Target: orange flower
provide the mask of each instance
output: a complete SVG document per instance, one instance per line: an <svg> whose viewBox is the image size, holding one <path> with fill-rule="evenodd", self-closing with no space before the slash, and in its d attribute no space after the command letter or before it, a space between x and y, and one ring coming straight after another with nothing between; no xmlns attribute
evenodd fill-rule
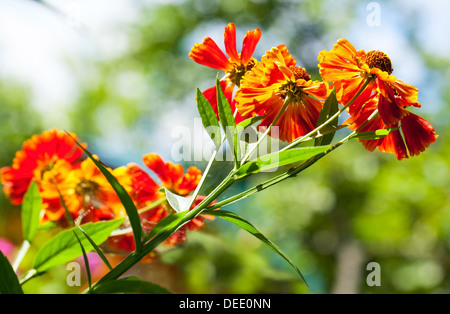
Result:
<svg viewBox="0 0 450 314"><path fill-rule="evenodd" d="M69 172L64 180L58 186L64 201L67 208L74 218L79 217L81 223L90 222L95 222L101 220L107 220L126 216L126 213L120 200L111 185L103 174L91 159L87 159L81 162L80 167ZM118 168L110 171L118 180L126 190L130 190L131 179L127 174L125 168Z"/></svg>
<svg viewBox="0 0 450 314"><path fill-rule="evenodd" d="M195 167L189 167L185 174L182 165L165 162L158 154L151 154L144 156L143 160L147 167L153 171L159 178L161 180L164 187L177 194L186 197L195 190L201 178L201 171ZM202 228L204 224L204 219L211 219L211 217L207 215L198 216L182 227L165 241L165 244L170 246L185 241L185 234L187 229L194 230L198 230ZM163 218L175 212L166 201L162 206L164 210ZM195 200L191 208L192 209L200 203L204 198L203 196L198 196Z"/></svg>
<svg viewBox="0 0 450 314"><path fill-rule="evenodd" d="M402 81L391 75L393 71L392 63L389 57L383 52L373 50L366 53L364 50L357 51L351 43L345 39L340 39L331 51L321 51L318 58L319 63L320 73L324 81L332 82L337 92L338 98L343 104L347 104L357 93L360 90L367 79L373 78L372 82L367 86L365 90L359 97L359 104L361 105L376 95L379 99L378 106L380 115L383 121L389 125L395 124L409 113L403 109L410 106L420 107L421 106L418 102L418 92L417 88ZM358 114L361 107L353 104L348 108L350 115Z"/></svg>
<svg viewBox="0 0 450 314"><path fill-rule="evenodd" d="M377 108L378 98L373 98L365 104L358 115L349 118L345 123L349 124L350 129L357 130L361 127L360 132L366 132L392 128L399 128L381 139L369 140L359 140L367 150L372 151L376 148L383 152L392 153L396 154L398 160L418 155L426 149L432 143L436 141L437 136L434 129L430 123L424 119L416 115L405 110L406 114L399 122L392 125L386 125L381 118L381 116L377 116L368 122L368 118L374 113Z"/></svg>
<svg viewBox="0 0 450 314"><path fill-rule="evenodd" d="M225 76L220 83L222 89L230 104L234 113L234 101L231 100L233 91L235 86L239 87L243 76L254 67L256 61L252 56L261 36L261 30L257 29L247 32L243 40L242 50L240 54L237 52L236 37L236 31L234 23L229 23L224 32L224 40L227 57L213 40L209 37L205 37L202 44L195 44L189 54L189 58L200 64L216 69L227 72ZM204 96L208 99L216 113L218 119L216 92L215 86L208 89L204 92ZM244 119L238 115L236 117L236 124Z"/></svg>
<svg viewBox="0 0 450 314"><path fill-rule="evenodd" d="M24 195L32 180L36 182L40 188L44 202L57 202L58 195L55 186L55 182L60 183L68 171L79 166L79 162L83 153L82 149L78 147L73 138L78 138L73 134L69 135L65 132L54 130L48 130L39 135L34 135L29 139L24 142L22 150L18 151L16 154L11 167L5 167L0 169L1 181L5 193L12 203L16 205L21 203ZM48 212L52 219L59 219L59 212L54 215L50 212Z"/></svg>
<svg viewBox="0 0 450 314"><path fill-rule="evenodd" d="M144 164L155 173L162 182L163 186L173 192L182 196L185 196L194 190L197 186L201 178L201 171L195 167L189 167L186 173L184 173L184 169L182 165L169 162L166 163L158 154L148 154L143 157Z"/></svg>
<svg viewBox="0 0 450 314"><path fill-rule="evenodd" d="M247 72L235 97L238 109L242 116L253 116L257 115L264 116L258 128L263 130L273 123L282 108L287 96L291 97L289 103L279 119L274 125L279 127L279 138L284 141L290 142L316 128L317 121L323 104L321 100L326 99L329 93L328 84L318 81L313 81L304 68L296 66L296 61L290 54L285 45L280 45L276 48L273 48L263 56L261 62L256 65L251 72Z"/></svg>
<svg viewBox="0 0 450 314"><path fill-rule="evenodd" d="M130 194L137 206L142 212L139 216L144 233L148 234L158 222L166 217L175 213L175 211L166 200L161 201L165 194L160 192L161 185L154 181L153 178L136 164L129 164L127 167L127 173L131 176ZM143 157L144 164L161 180L162 186L176 194L187 197L195 190L201 178L201 171L195 167L189 167L186 174L182 165L166 162L157 154L148 154ZM186 241L186 234L187 230L198 230L203 227L205 219L212 219L211 215L199 215L178 230L167 239L163 244L170 246ZM134 251L134 242L132 233L128 233L123 235L112 237L108 242L110 246L116 250L123 251ZM200 203L204 196L198 196L195 200L191 208L192 209ZM153 207L147 210L146 207ZM155 202L159 202L154 207Z"/></svg>
<svg viewBox="0 0 450 314"><path fill-rule="evenodd" d="M318 56L320 73L325 81L333 82L333 85L336 89L338 97L343 104L348 104L350 100L354 98L367 80L372 79L357 98L349 105L348 110L351 117L346 121L351 129L363 132L389 128L400 128L385 137L377 140L362 140L363 145L371 152L376 148L384 152L395 153L399 160L420 154L436 140L437 136L433 127L428 121L406 110L409 106L422 107L418 101L418 90L413 86L405 83L392 75L393 70L391 61L385 53L373 50L366 53L364 50L357 51L351 43L344 39L340 39L331 51L322 51ZM370 121L366 120L373 115L377 109L379 114Z"/></svg>

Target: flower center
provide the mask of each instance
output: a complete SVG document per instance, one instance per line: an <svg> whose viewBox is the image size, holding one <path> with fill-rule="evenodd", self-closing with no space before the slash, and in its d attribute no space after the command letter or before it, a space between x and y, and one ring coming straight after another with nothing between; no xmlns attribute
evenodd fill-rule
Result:
<svg viewBox="0 0 450 314"><path fill-rule="evenodd" d="M96 193L100 187L100 185L94 181L83 179L76 185L75 190L76 194L80 196L92 195Z"/></svg>
<svg viewBox="0 0 450 314"><path fill-rule="evenodd" d="M366 57L366 61L367 65L371 68L377 68L388 73L390 75L393 71L392 64L390 58L384 53L380 51L378 51L372 50L367 53Z"/></svg>
<svg viewBox="0 0 450 314"><path fill-rule="evenodd" d="M51 171L55 165L56 164L52 161L51 161L45 165L40 171L40 179L42 180L44 178L44 174L48 171Z"/></svg>
<svg viewBox="0 0 450 314"><path fill-rule="evenodd" d="M303 92L302 87L297 84L297 80L301 80L300 79L308 81L312 79L310 77L309 75L304 68L292 66L288 69L290 69L294 75L295 80L290 80L286 83L281 86L279 92L279 93L284 100L288 95L293 98L294 102L298 102L301 101L301 97Z"/></svg>
<svg viewBox="0 0 450 314"><path fill-rule="evenodd" d="M241 63L236 63L234 64L234 68L229 73L229 77L232 82L237 86L239 87L240 86L240 82L245 73L251 70L256 64L256 60L253 58L251 59L250 59L248 63L245 65Z"/></svg>
<svg viewBox="0 0 450 314"><path fill-rule="evenodd" d="M292 66L289 69L292 71L296 80L301 79L308 81L312 79L311 78L304 68Z"/></svg>

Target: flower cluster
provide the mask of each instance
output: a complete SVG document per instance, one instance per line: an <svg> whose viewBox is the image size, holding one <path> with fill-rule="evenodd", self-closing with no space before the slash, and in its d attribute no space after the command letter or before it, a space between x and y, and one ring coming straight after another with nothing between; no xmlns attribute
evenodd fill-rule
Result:
<svg viewBox="0 0 450 314"><path fill-rule="evenodd" d="M40 219L41 224L52 222L64 227L69 226L65 214L66 208L73 219L80 224L127 217L126 212L114 189L92 159L84 157L84 150L76 143L77 135L57 130L48 130L25 141L22 149L16 153L12 166L0 168L1 181L6 196L16 205L21 204L25 194L32 181L38 185L43 204ZM139 211L143 231L148 232L161 220L174 212L161 190L163 186L175 194L188 197L197 186L201 177L201 170L191 166L185 173L182 165L166 162L158 154L148 154L143 157L143 162L162 182L157 182L142 168L134 163L112 169L107 168L129 194ZM197 217L181 228L165 241L166 245L174 245L185 241L187 230L198 230L204 226L204 218L211 219L208 215ZM129 232L118 236L111 237L108 242L111 249L122 251L134 251L133 233ZM204 198L199 195L193 204L197 204ZM81 144L84 148L87 144Z"/></svg>
<svg viewBox="0 0 450 314"><path fill-rule="evenodd" d="M197 44L192 48L189 57L200 64L227 72L220 84L233 109L237 108L236 113L236 123L248 117L259 116L263 117L257 129L263 131L270 126L277 126L280 140L291 143L296 139L315 130L323 104L334 88L338 101L347 111L350 116L344 124L353 131L366 132L387 129L396 130L382 138L358 140L371 152L376 148L384 152L395 153L399 160L419 154L438 138L429 122L408 110L409 107L420 107L418 100L418 90L413 86L405 83L392 75L393 70L391 61L387 55L380 51L357 51L350 42L341 38L331 51L320 51L318 58L321 80L313 80L304 68L297 65L297 61L289 52L285 45L280 45L266 52L259 62L252 56L261 35L261 30L248 31L244 38L241 55L237 53L235 24L230 23L225 29L224 42L228 59L211 38L206 37L201 44ZM217 103L215 99L215 86L203 92L217 113Z"/></svg>
<svg viewBox="0 0 450 314"><path fill-rule="evenodd" d="M21 204L31 183L36 183L43 201L40 224L51 222L67 228L72 221L80 225L125 217L123 225L110 236L107 242L108 250L140 253L128 255L128 263L108 275L112 277L120 275L146 254L151 260L152 250L161 243L171 246L184 242L188 230L200 230L204 225L206 220L218 215L236 222L236 216L225 212L205 211L232 184L262 170L282 166L292 166L288 171L221 202L208 209L225 206L255 193L295 175L347 141L355 137L367 150L394 153L399 160L420 154L436 140L437 136L431 124L423 118L411 112L410 108L420 108L417 89L392 75L393 69L391 60L384 52L357 50L346 39L340 39L331 51L321 51L318 56L319 80L313 79L291 54L285 45L279 45L265 52L260 61L252 57L261 36L260 29L247 32L243 40L241 53L237 52L235 24L231 23L225 27L225 54L209 36L192 48L189 57L198 63L226 73L213 87L202 92L212 108L203 100L198 102L203 124L217 125L213 111L219 120L219 110L226 111L223 127L234 126L235 136L239 132L233 122L233 112L236 124L248 119L243 125L247 126L257 121L257 128L264 133L242 159L237 136L230 140L229 145L234 151L234 168L222 182L206 196L197 195L203 184L202 172L194 166L184 170L182 165L166 162L159 154L148 154L143 157L144 168L135 163L107 170L117 181L106 178L96 156L84 156L86 144L79 144L77 135L55 130L49 130L30 138L16 154L11 167L0 168L0 179L6 196L16 205ZM288 143L278 152L279 156L268 161L250 160L251 155L267 134ZM114 187L118 181L136 206L140 221L125 208ZM160 228L154 228L159 222L180 210L171 200L187 197L185 216L173 216ZM351 134L331 146L333 134L342 127L350 129ZM314 138L314 146L293 150L289 149ZM151 230L161 232L151 239L134 239L134 234L152 236ZM239 224L252 233L255 229L240 218ZM346 112L349 116L343 124L338 126L339 115ZM214 154L203 173L205 179L215 158ZM230 109L223 99L219 102L220 88L228 101ZM293 166L300 161L304 163Z"/></svg>

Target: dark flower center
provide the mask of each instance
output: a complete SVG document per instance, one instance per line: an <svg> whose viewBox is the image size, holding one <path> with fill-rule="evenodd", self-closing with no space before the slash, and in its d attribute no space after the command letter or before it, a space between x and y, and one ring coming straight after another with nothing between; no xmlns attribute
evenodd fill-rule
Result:
<svg viewBox="0 0 450 314"><path fill-rule="evenodd" d="M310 76L309 75L304 68L291 66L289 69L293 72L295 79L295 81L289 81L281 86L279 93L284 100L288 94L290 98L291 97L292 97L294 102L298 102L301 101L301 97L303 92L303 88L297 84L297 80L302 79L307 81L311 80Z"/></svg>
<svg viewBox="0 0 450 314"><path fill-rule="evenodd" d="M93 181L84 179L80 181L75 188L75 191L77 195L83 196L88 195L92 195L96 193L100 187L100 185Z"/></svg>
<svg viewBox="0 0 450 314"><path fill-rule="evenodd" d="M239 64L235 64L234 68L229 73L229 77L232 82L237 86L238 86L239 88L242 77L246 74L245 73L251 70L256 64L256 60L252 58L253 59L250 59L248 63L245 65L241 63Z"/></svg>
<svg viewBox="0 0 450 314"><path fill-rule="evenodd" d="M307 81L311 80L311 78L304 68L291 66L290 69L293 73L295 77L296 80L301 79L303 79Z"/></svg>
<svg viewBox="0 0 450 314"><path fill-rule="evenodd" d="M377 68L390 74L393 72L392 63L389 57L384 53L380 51L379 51L371 50L373 51L369 51L366 55L366 61L367 65L371 68Z"/></svg>

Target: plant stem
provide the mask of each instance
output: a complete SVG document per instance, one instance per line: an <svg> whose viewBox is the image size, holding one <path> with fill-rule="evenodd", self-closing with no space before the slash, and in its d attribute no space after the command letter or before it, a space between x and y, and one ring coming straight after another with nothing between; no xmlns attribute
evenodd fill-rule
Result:
<svg viewBox="0 0 450 314"><path fill-rule="evenodd" d="M281 108L276 117L271 123L264 133L263 134L258 140L257 142L252 148L244 157L241 162L242 166L251 156L260 144L265 138L271 130L273 126L277 123L280 118L291 101L292 97L288 94L285 99Z"/></svg>
<svg viewBox="0 0 450 314"><path fill-rule="evenodd" d="M345 105L337 112L325 122L308 133L297 139L290 144L286 146L282 149L279 151L284 151L296 146L314 134L318 132L323 128L330 123L335 119L340 116L340 114L348 108L360 95L365 89L368 85L373 79L373 77L368 77L356 95Z"/></svg>
<svg viewBox="0 0 450 314"><path fill-rule="evenodd" d="M129 269L137 263L166 239L185 224L202 213L206 208L212 202L234 183L233 176L234 172L231 172L205 199L192 210L188 211L177 226L158 234L143 246L141 252L134 252L128 256L119 264L96 283L93 288L95 289L95 285L101 284L101 283L119 278L122 275Z"/></svg>
<svg viewBox="0 0 450 314"><path fill-rule="evenodd" d="M12 266L15 273L18 269L20 264L25 256L29 249L31 244L29 241L25 240L22 243L15 260L14 261Z"/></svg>

